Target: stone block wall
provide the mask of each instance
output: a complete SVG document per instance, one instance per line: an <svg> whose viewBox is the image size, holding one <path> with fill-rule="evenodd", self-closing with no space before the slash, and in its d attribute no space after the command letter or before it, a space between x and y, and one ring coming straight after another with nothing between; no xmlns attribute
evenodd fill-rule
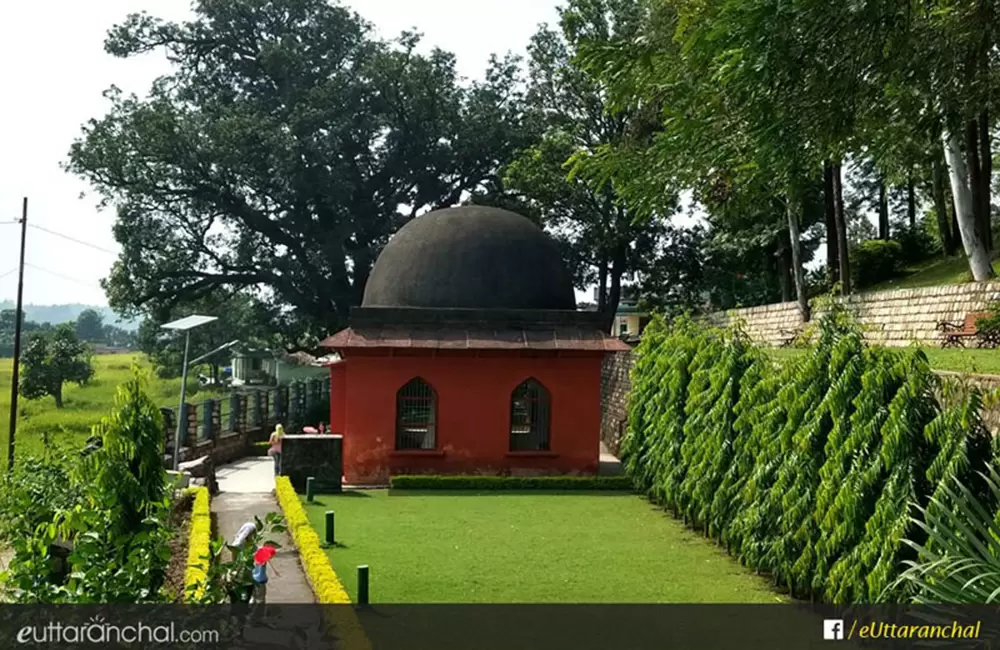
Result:
<svg viewBox="0 0 1000 650"><path fill-rule="evenodd" d="M915 340L924 345L937 345L940 341L940 332L935 328L940 321L962 323L967 313L987 310L992 302L1000 300L1000 282L987 282L855 294L838 300L854 314L866 330L866 338L871 342L891 346L906 346ZM797 328L802 324L795 301L716 313L709 318L718 325L743 321L746 331L753 339L771 345L778 345L784 337L779 330ZM822 316L822 309L814 309L813 320Z"/></svg>
<svg viewBox="0 0 1000 650"><path fill-rule="evenodd" d="M621 437L625 432L627 424L627 410L626 405L630 382L629 374L632 366L632 352L621 352L606 356L602 366L601 398L602 404L601 435L602 441L610 453L617 456Z"/></svg>

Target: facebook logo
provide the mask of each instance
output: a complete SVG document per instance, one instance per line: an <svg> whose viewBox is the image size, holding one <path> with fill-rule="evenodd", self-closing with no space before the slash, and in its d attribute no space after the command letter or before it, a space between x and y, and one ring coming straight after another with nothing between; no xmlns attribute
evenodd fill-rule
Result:
<svg viewBox="0 0 1000 650"><path fill-rule="evenodd" d="M843 640L844 628L843 619L825 619L823 625L823 636L824 640Z"/></svg>

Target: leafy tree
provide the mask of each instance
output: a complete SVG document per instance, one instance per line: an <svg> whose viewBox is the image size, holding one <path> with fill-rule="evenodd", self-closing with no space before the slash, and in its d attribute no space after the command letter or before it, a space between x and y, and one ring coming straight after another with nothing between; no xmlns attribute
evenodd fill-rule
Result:
<svg viewBox="0 0 1000 650"><path fill-rule="evenodd" d="M576 45L582 37L600 41L633 36L642 12L638 0L571 0L560 12L559 29L541 26L530 42L527 101L533 122L545 131L540 142L524 151L507 169L504 181L508 188L538 210L543 224L563 240L574 254L569 257L585 266L576 273L582 284L597 284L597 309L613 316L621 298L623 277L637 277L641 291L644 282L672 251L660 245L668 230L668 220L675 207L670 197L664 197L663 210L642 215L629 208L609 185L597 186L567 175L566 161L576 154L623 141L633 126L633 114L609 115L600 83L576 63Z"/></svg>
<svg viewBox="0 0 1000 650"><path fill-rule="evenodd" d="M94 370L91 362L89 346L80 340L71 324L58 325L51 333L43 334L39 333L33 334L23 352L21 361L23 374L20 378L19 393L27 399L37 399L50 395L54 398L57 408L63 408L62 385L67 382L76 382L83 385L93 376Z"/></svg>
<svg viewBox="0 0 1000 650"><path fill-rule="evenodd" d="M217 320L190 331L190 358L194 358L235 340L247 347L270 347L279 344L272 329L279 316L268 313L262 304L243 294L220 290L196 300L179 304L169 311L161 310L145 320L140 326L137 337L139 349L150 357L160 377L179 377L182 371L184 348L184 337L170 334L161 329L163 324L189 315L198 314L215 316ZM220 367L224 365L233 351L223 352L206 359L213 379L218 380Z"/></svg>
<svg viewBox="0 0 1000 650"><path fill-rule="evenodd" d="M88 309L81 312L76 321L75 328L77 335L84 341L92 343L104 342L104 324L102 316L92 309Z"/></svg>
<svg viewBox="0 0 1000 650"><path fill-rule="evenodd" d="M91 183L105 202L117 205L116 237L124 249L105 285L112 306L126 314L168 310L222 288L247 291L270 309L284 311L285 339L307 346L344 323L350 307L359 303L370 268L391 233L424 210L457 205L464 196L497 177L499 165L524 146L522 96L517 90L518 68L515 59L492 60L483 82L460 85L453 55L436 49L425 55L416 53L419 35L406 33L391 43L373 37L371 26L346 8L320 0L223 0L196 3L194 20L183 24L165 22L145 14L133 15L110 31L105 47L111 54L124 58L164 49L175 70L154 83L146 100L109 89L109 114L89 122L70 152L68 168Z"/></svg>

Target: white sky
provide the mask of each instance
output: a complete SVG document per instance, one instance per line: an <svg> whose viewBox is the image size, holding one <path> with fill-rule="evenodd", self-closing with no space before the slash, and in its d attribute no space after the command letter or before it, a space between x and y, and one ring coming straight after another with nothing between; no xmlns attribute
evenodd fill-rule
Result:
<svg viewBox="0 0 1000 650"><path fill-rule="evenodd" d="M188 0L57 0L48 2L4 2L0 7L0 88L4 89L0 113L0 300L16 297L19 227L3 223L20 217L22 197L29 197L28 222L112 251L119 250L112 235L113 213L96 209L96 195L79 198L90 186L59 168L82 124L107 112L102 92L113 84L128 92L144 93L154 79L170 69L161 53L130 60L115 59L102 50L106 30L132 12L145 10L164 19L183 20L191 15ZM356 0L346 3L376 26L388 38L413 27L424 34L424 47L437 46L456 54L459 74L471 78L481 77L491 53L523 52L539 22L556 23L556 0ZM107 274L116 256L66 240L43 231L28 228L24 296L26 304L107 304L98 281Z"/></svg>

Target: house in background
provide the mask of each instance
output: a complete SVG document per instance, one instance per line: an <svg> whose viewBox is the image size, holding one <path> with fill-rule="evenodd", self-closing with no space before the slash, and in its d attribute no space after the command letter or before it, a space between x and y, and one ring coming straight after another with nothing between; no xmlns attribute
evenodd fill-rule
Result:
<svg viewBox="0 0 1000 650"><path fill-rule="evenodd" d="M616 313L612 323L610 334L626 341L637 341L650 320L650 316L638 308L638 298L636 290L630 286L622 286L622 293ZM594 293L595 302L598 298L598 289L596 287Z"/></svg>
<svg viewBox="0 0 1000 650"><path fill-rule="evenodd" d="M275 385L317 377L323 377L329 372L322 360L303 353L289 354L279 350L240 349L235 352L232 359L232 385Z"/></svg>

